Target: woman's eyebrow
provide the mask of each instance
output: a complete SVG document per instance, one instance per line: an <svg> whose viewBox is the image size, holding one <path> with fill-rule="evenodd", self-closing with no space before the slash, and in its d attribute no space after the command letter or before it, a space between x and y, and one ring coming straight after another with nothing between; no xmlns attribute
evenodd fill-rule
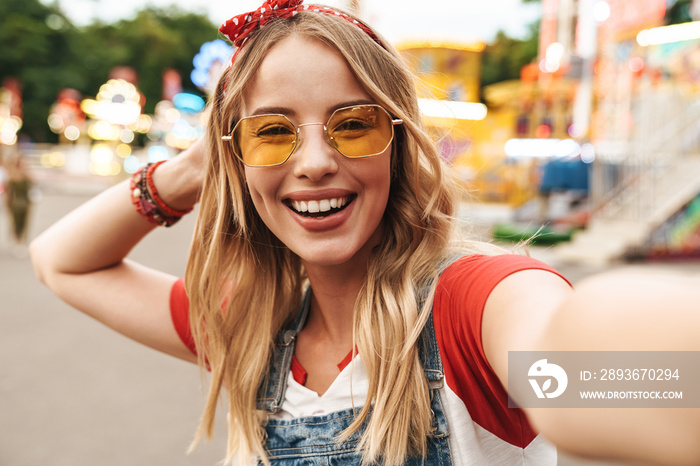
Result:
<svg viewBox="0 0 700 466"><path fill-rule="evenodd" d="M290 108L281 106L263 106L255 109L249 116L254 116L272 114L280 114L294 117L297 112ZM357 100L346 101L333 106L328 109L328 114L340 108L361 105L373 104L376 102L366 99L355 99Z"/></svg>
<svg viewBox="0 0 700 466"><path fill-rule="evenodd" d="M367 99L356 99L358 100L347 101L339 104L332 108L331 111L337 110L337 109L341 108L354 106L361 105L375 104L375 102Z"/></svg>
<svg viewBox="0 0 700 466"><path fill-rule="evenodd" d="M293 116L295 113L293 110L286 107L280 107L270 106L268 107L260 107L254 110L249 116L254 116L272 114L276 114L289 115Z"/></svg>

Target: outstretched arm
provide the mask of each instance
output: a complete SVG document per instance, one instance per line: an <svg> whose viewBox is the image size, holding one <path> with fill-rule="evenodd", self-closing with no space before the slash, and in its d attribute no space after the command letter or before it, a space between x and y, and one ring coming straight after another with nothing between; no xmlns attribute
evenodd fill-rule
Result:
<svg viewBox="0 0 700 466"><path fill-rule="evenodd" d="M503 280L491 293L485 308L482 327L484 348L487 358L504 385L508 386L508 351L700 351L697 335L700 330L700 289L697 278L669 274L640 272L612 272L585 280L573 292L563 280L548 272L531 270L516 273ZM647 408L643 409L580 408L576 409L526 409L527 415L539 430L562 450L582 456L660 464L700 464L700 409Z"/></svg>
<svg viewBox="0 0 700 466"><path fill-rule="evenodd" d="M169 294L176 277L140 265L125 259L131 249L155 227L137 212L131 202L131 193L127 181L114 186L82 205L37 237L30 246L31 257L37 277L63 300L78 309L126 336L163 352L191 361L197 360L180 340L172 324L169 311ZM172 208L182 210L192 207L197 201L205 170L204 155L207 147L201 139L189 149L153 172L153 180L162 199Z"/></svg>

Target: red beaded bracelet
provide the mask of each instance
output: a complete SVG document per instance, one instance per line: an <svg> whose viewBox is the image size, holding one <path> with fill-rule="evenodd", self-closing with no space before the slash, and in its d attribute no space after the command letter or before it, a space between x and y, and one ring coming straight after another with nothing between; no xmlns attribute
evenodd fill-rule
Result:
<svg viewBox="0 0 700 466"><path fill-rule="evenodd" d="M163 161L154 163L150 163L144 166L132 176L130 181L131 195L131 199L138 213L145 217L150 222L159 225L163 225L169 227L178 222L181 218L192 210L191 208L185 211L181 211L173 209L166 204L158 194L152 179L152 173Z"/></svg>

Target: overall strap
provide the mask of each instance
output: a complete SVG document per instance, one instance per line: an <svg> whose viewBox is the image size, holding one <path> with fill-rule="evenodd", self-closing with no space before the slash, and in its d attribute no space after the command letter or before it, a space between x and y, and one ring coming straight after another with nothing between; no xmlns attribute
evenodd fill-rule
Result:
<svg viewBox="0 0 700 466"><path fill-rule="evenodd" d="M443 387L444 383L444 373L435 333L432 308L431 306L426 324L421 334L420 347L420 357L430 389L439 389ZM418 301L419 310L422 310L425 303L435 282L430 281L419 294ZM437 280L447 267L461 257L461 255L453 255L440 263L437 268L438 274Z"/></svg>
<svg viewBox="0 0 700 466"><path fill-rule="evenodd" d="M432 312L432 310L426 324L421 334L421 342L419 352L422 365L430 390L441 389L444 384L444 373L439 350L435 334Z"/></svg>
<svg viewBox="0 0 700 466"><path fill-rule="evenodd" d="M257 409L273 413L279 412L282 404L295 347L296 337L303 327L307 318L310 306L312 293L310 285L306 290L302 299L299 310L293 321L279 332L276 338L274 352L266 380L258 390Z"/></svg>

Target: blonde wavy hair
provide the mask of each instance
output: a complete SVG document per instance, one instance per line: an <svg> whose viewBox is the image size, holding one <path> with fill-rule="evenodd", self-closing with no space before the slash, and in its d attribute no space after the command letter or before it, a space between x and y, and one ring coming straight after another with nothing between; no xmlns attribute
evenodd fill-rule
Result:
<svg viewBox="0 0 700 466"><path fill-rule="evenodd" d="M332 48L343 57L360 84L376 102L405 123L397 129L392 155L392 184L384 219L383 239L370 258L364 283L354 307L353 339L363 359L369 378L369 394L354 422L341 436L345 439L358 430L362 435L358 446L366 463L378 461L386 465L402 465L409 456L424 457L431 432L430 394L419 357L418 339L429 315L438 265L447 257L456 232L453 220L457 189L456 181L443 165L433 141L422 129L413 78L397 52L384 41L382 47L349 21L329 15L303 11L291 18L271 22L255 33L241 50L229 72L220 80L212 99L208 131L210 157L193 244L186 271L187 293L190 299L191 324L201 364L211 369L211 381L203 416L193 444L213 433L217 402L224 395L228 403L228 450L226 462L247 461L255 454L269 465L263 445L265 412L256 411L257 388L264 384L277 333L297 312L306 278L300 259L274 236L258 216L247 188L243 165L220 136L228 133L240 116L243 92L271 47L293 34L316 39ZM423 309L419 309L418 294L429 290Z"/></svg>

